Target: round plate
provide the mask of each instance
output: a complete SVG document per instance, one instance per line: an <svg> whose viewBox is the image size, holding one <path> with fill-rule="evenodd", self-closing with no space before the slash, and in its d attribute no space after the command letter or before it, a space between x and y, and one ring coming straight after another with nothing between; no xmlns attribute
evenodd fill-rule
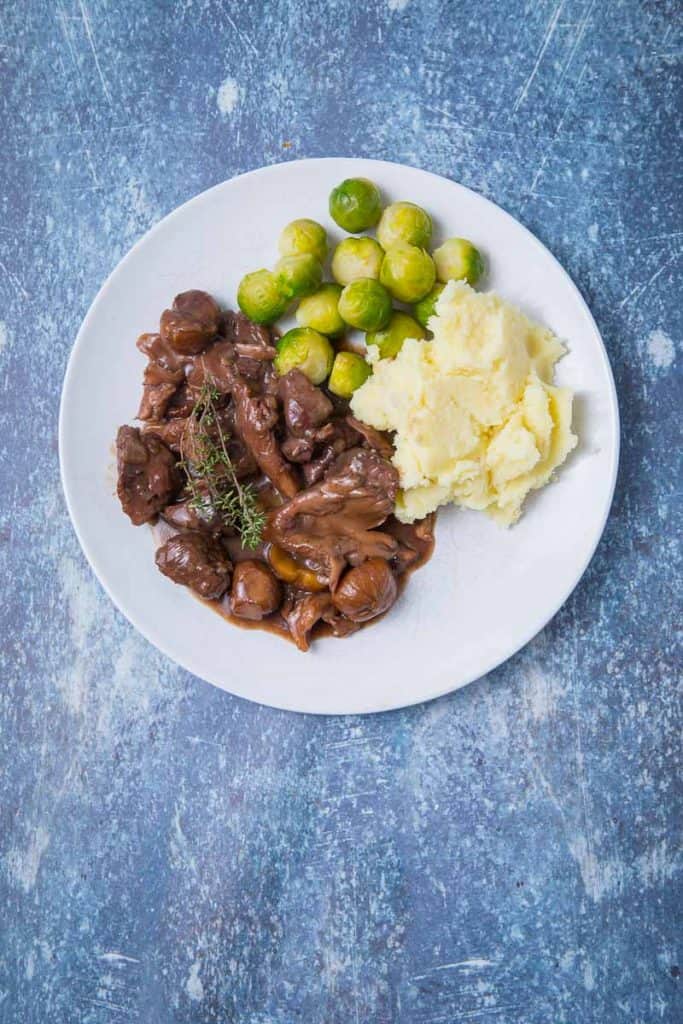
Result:
<svg viewBox="0 0 683 1024"><path fill-rule="evenodd" d="M408 705L452 691L492 670L532 638L558 610L579 581L599 541L611 503L618 462L618 410L612 374L597 327L578 290L552 255L518 222L486 199L455 183L417 169L378 161L331 158L285 163L245 174L208 190L170 214L134 246L102 287L80 329L65 376L60 415L60 458L64 490L76 533L94 572L117 606L146 638L187 670L236 695L276 707L312 713L365 713ZM275 635L236 628L156 570L151 530L132 526L115 498L112 445L118 425L133 421L139 400L144 359L134 345L140 332L156 330L160 313L179 291L203 288L234 308L238 282L246 271L275 263L278 231L295 217L312 217L327 226L333 243L342 235L328 216L327 201L331 188L344 178L361 175L376 180L386 200L409 199L430 210L438 230L436 241L453 234L471 238L487 255L491 271L487 284L568 341L569 351L558 367L557 381L576 390L575 427L580 443L552 484L530 498L521 522L504 531L483 514L449 509L439 513L435 554L427 566L414 574L398 603L383 620L346 640L324 639L305 655Z"/></svg>

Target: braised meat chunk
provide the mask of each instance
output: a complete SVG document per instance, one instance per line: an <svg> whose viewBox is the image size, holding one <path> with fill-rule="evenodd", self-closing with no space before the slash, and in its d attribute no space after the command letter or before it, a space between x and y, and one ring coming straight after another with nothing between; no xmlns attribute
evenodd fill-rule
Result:
<svg viewBox="0 0 683 1024"><path fill-rule="evenodd" d="M118 475L117 493L124 511L135 526L152 521L172 499L181 486L181 479L173 453L161 440L152 436L142 437L139 429L128 426L121 426L116 439Z"/></svg>
<svg viewBox="0 0 683 1024"><path fill-rule="evenodd" d="M180 294L174 299L173 306L162 313L160 321L160 334L175 352L184 355L192 355L201 352L218 333L221 320L220 308L212 297L205 292L198 290L191 290Z"/></svg>
<svg viewBox="0 0 683 1024"><path fill-rule="evenodd" d="M117 434L118 494L124 511L135 525L155 523L156 565L167 578L190 589L232 622L275 632L291 640L304 652L319 635L348 636L390 610L411 570L429 558L433 544L433 517L407 527L393 516L399 481L390 437L352 417L348 401L327 384L315 385L302 369L295 368L280 376L276 369L278 333L272 328L251 322L242 312L223 311L208 293L193 289L178 295L161 315L158 333L141 334L136 345L146 358L138 427L122 426Z"/></svg>
<svg viewBox="0 0 683 1024"><path fill-rule="evenodd" d="M211 600L218 600L228 588L232 567L229 557L219 541L205 533L197 531L190 531L174 536L158 549L156 556L156 563L161 572L175 582L190 587L203 598Z"/></svg>

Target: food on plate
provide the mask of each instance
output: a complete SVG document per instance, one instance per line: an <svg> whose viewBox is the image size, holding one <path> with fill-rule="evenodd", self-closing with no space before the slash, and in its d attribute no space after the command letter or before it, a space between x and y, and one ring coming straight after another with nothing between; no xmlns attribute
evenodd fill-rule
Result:
<svg viewBox="0 0 683 1024"><path fill-rule="evenodd" d="M375 279L363 278L353 281L343 289L339 299L338 310L343 320L349 325L363 331L372 331L379 330L387 324L391 315L391 298L386 288Z"/></svg>
<svg viewBox="0 0 683 1024"><path fill-rule="evenodd" d="M122 426L117 435L118 493L124 511L135 525L152 524L157 545L156 563L163 576L190 589L232 622L289 637L304 651L316 636L347 637L391 608L410 573L426 561L433 551L433 516L415 525L403 525L394 517L399 474L391 462L391 439L350 414L347 398L372 370L360 354L334 350L328 338L310 327L296 328L282 336L238 313L222 310L207 292L181 293L161 316L159 332L140 335L138 347L147 358L138 427Z"/></svg>
<svg viewBox="0 0 683 1024"><path fill-rule="evenodd" d="M238 562L234 569L231 594L231 612L238 617L254 621L259 621L277 611L282 601L282 585L269 567L262 561L251 559Z"/></svg>
<svg viewBox="0 0 683 1024"><path fill-rule="evenodd" d="M153 523L158 544L155 563L166 577L191 589L231 621L288 636L304 651L318 635L347 636L390 610L409 574L432 556L435 509L449 503L486 512L505 526L517 520L528 492L543 486L578 442L571 429L572 392L553 385L554 367L565 348L558 338L495 293L481 294L471 288L484 274L484 257L468 239L452 237L429 255L433 221L425 210L409 201L393 202L382 213L379 189L366 178L345 179L330 195L330 213L338 225L354 234L377 226L379 241L367 236L342 239L335 249L330 267L336 282L322 282L328 244L324 226L305 217L288 223L279 238L280 259L273 268L245 274L238 288L239 313L223 310L206 291L185 291L161 314L159 332L140 335L137 346L147 358L137 427L122 426L117 435L118 497L133 524ZM295 303L297 326L281 335L273 325ZM364 355L342 336L349 327L365 332ZM392 306L392 299L412 306L413 315Z"/></svg>
<svg viewBox="0 0 683 1024"><path fill-rule="evenodd" d="M312 328L330 337L335 337L343 332L346 325L339 312L338 305L342 290L341 286L333 283L325 283L315 292L301 301L296 312L297 322L302 326Z"/></svg>
<svg viewBox="0 0 683 1024"><path fill-rule="evenodd" d="M318 222L307 218L302 218L290 222L282 231L277 245L281 256L288 256L304 254L312 255L323 265L327 257L328 246L326 231Z"/></svg>
<svg viewBox="0 0 683 1024"><path fill-rule="evenodd" d="M366 343L369 353L376 348L377 354L373 357L383 359L392 358L399 352L406 338L422 339L427 337L426 332L418 322L407 314L400 311L394 311L388 323L382 330L366 333Z"/></svg>
<svg viewBox="0 0 683 1024"><path fill-rule="evenodd" d="M349 399L354 391L364 383L372 371L370 366L362 355L353 352L343 351L336 354L328 383L328 387L331 392L339 397Z"/></svg>
<svg viewBox="0 0 683 1024"><path fill-rule="evenodd" d="M312 328L300 327L288 331L276 344L276 356L273 364L276 372L282 377L292 369L297 369L304 373L313 384L322 384L330 374L334 359L334 351L327 337Z"/></svg>
<svg viewBox="0 0 683 1024"><path fill-rule="evenodd" d="M395 202L386 207L381 216L377 229L377 236L380 244L386 250L401 242L410 244L423 248L428 248L431 242L432 230L432 220L428 213L420 207L410 202Z"/></svg>
<svg viewBox="0 0 683 1024"><path fill-rule="evenodd" d="M329 212L335 222L345 231L355 234L374 227L378 223L381 213L381 194L376 185L368 179L359 177L346 179L333 189L329 198Z"/></svg>
<svg viewBox="0 0 683 1024"><path fill-rule="evenodd" d="M353 237L342 240L337 246L333 255L331 266L333 276L340 285L344 286L359 278L371 278L378 279L381 265L385 252L376 240L367 236L357 238Z"/></svg>
<svg viewBox="0 0 683 1024"><path fill-rule="evenodd" d="M277 275L266 269L261 269L244 275L238 288L237 298L240 309L253 323L266 324L271 324L284 314L290 301L289 297L285 292Z"/></svg>
<svg viewBox="0 0 683 1024"><path fill-rule="evenodd" d="M386 251L380 272L380 281L396 300L407 303L415 303L422 299L433 287L436 276L434 261L426 250L407 243L399 242Z"/></svg>
<svg viewBox="0 0 683 1024"><path fill-rule="evenodd" d="M464 279L471 285L475 285L484 272L484 261L478 249L468 239L458 238L450 238L434 251L433 257L436 268L438 280L443 283L453 280Z"/></svg>
<svg viewBox="0 0 683 1024"><path fill-rule="evenodd" d="M374 359L372 375L350 400L354 416L379 430L393 432L394 455L392 461L399 473L402 491L397 504L396 517L403 522L414 522L447 502L484 511L506 526L518 519L527 493L544 485L578 442L571 429L572 391L552 385L555 364L566 349L549 329L529 320L520 310L494 293L477 293L465 282L450 282L438 298L435 315L429 322L433 340L406 340L394 359Z"/></svg>
<svg viewBox="0 0 683 1024"><path fill-rule="evenodd" d="M291 300L307 296L315 292L322 285L323 271L321 263L314 255L303 253L281 257L275 267L275 272L283 293Z"/></svg>
<svg viewBox="0 0 683 1024"><path fill-rule="evenodd" d="M334 593L333 600L335 607L353 622L361 623L369 620L387 611L394 603L398 594L397 580L383 558L371 558L346 572Z"/></svg>
<svg viewBox="0 0 683 1024"><path fill-rule="evenodd" d="M435 311L436 303L444 288L445 284L441 282L437 282L428 294L413 306L414 317L423 328L428 328L429 324L429 319L434 315Z"/></svg>

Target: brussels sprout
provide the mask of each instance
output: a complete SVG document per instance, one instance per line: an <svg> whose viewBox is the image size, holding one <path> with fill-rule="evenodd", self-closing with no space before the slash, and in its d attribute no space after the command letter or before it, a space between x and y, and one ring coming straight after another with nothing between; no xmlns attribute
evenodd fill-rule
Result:
<svg viewBox="0 0 683 1024"><path fill-rule="evenodd" d="M381 265L384 255L383 249L375 239L366 236L359 238L346 238L336 247L331 264L332 273L336 281L345 286L354 280L361 278L371 278L378 279Z"/></svg>
<svg viewBox="0 0 683 1024"><path fill-rule="evenodd" d="M385 326L391 316L391 298L386 289L378 282L372 279L362 278L349 283L343 290L339 302L339 312L345 322L352 326L365 331L376 331Z"/></svg>
<svg viewBox="0 0 683 1024"><path fill-rule="evenodd" d="M289 297L284 291L276 275L266 269L261 269L244 276L239 285L237 295L238 304L242 312L255 323L268 324L272 323L284 313L289 303Z"/></svg>
<svg viewBox="0 0 683 1024"><path fill-rule="evenodd" d="M356 389L360 387L365 382L372 372L371 368L361 355L351 352L343 351L336 355L328 383L328 387L331 392L341 398L350 398Z"/></svg>
<svg viewBox="0 0 683 1024"><path fill-rule="evenodd" d="M328 376L332 368L334 357L334 351L328 339L317 331L306 326L289 330L276 344L277 354L274 360L274 367L280 377L293 369L299 369L316 385L321 384Z"/></svg>
<svg viewBox="0 0 683 1024"><path fill-rule="evenodd" d="M349 178L332 190L329 200L329 213L339 226L350 233L358 233L375 226L380 218L381 208L381 196L376 184L365 178Z"/></svg>
<svg viewBox="0 0 683 1024"><path fill-rule="evenodd" d="M450 238L434 251L433 258L436 266L438 279L443 282L453 279L465 279L470 285L474 285L484 272L484 261L479 251L470 241L460 238Z"/></svg>
<svg viewBox="0 0 683 1024"><path fill-rule="evenodd" d="M309 327L325 335L334 336L344 332L345 324L338 310L338 305L342 290L338 284L326 283L315 292L301 301L296 312L297 322L303 327Z"/></svg>
<svg viewBox="0 0 683 1024"><path fill-rule="evenodd" d="M322 266L316 257L311 254L301 254L282 257L276 265L275 271L283 291L289 298L299 298L313 293L321 286L323 273Z"/></svg>
<svg viewBox="0 0 683 1024"><path fill-rule="evenodd" d="M366 343L368 347L373 345L377 346L380 358L385 359L395 357L402 347L404 342L408 338L422 339L426 338L426 332L420 324L410 316L400 311L394 311L388 324L384 329L366 334Z"/></svg>
<svg viewBox="0 0 683 1024"><path fill-rule="evenodd" d="M425 248L430 244L432 232L432 222L429 214L419 206L409 202L395 202L384 209L377 230L377 236L382 246L387 249L399 243L403 242Z"/></svg>
<svg viewBox="0 0 683 1024"><path fill-rule="evenodd" d="M380 272L380 281L398 301L413 303L423 298L433 287L436 276L436 272L433 260L424 249L405 243L398 243L386 252Z"/></svg>
<svg viewBox="0 0 683 1024"><path fill-rule="evenodd" d="M324 263L327 256L327 238L325 230L320 224L313 220L305 218L301 218L293 221L284 228L280 236L278 246L281 256L286 256L304 254L310 254L316 257L320 263Z"/></svg>
<svg viewBox="0 0 683 1024"><path fill-rule="evenodd" d="M413 311L416 319L423 327L427 328L429 319L435 314L435 306L445 286L443 283L437 282L428 294L424 298L414 305Z"/></svg>

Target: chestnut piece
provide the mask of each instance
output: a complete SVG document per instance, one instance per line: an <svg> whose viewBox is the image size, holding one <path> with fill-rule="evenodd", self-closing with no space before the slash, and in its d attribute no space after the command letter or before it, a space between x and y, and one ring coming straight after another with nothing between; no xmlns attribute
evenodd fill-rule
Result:
<svg viewBox="0 0 683 1024"><path fill-rule="evenodd" d="M234 570L231 597L231 606L233 614L238 617L254 621L258 621L277 610L281 600L281 585L266 565L255 560L245 560L237 563Z"/></svg>
<svg viewBox="0 0 683 1024"><path fill-rule="evenodd" d="M348 571L343 577L333 596L334 606L347 618L354 622L361 623L368 621L387 611L397 599L398 589L396 579L385 559L375 557Z"/></svg>

